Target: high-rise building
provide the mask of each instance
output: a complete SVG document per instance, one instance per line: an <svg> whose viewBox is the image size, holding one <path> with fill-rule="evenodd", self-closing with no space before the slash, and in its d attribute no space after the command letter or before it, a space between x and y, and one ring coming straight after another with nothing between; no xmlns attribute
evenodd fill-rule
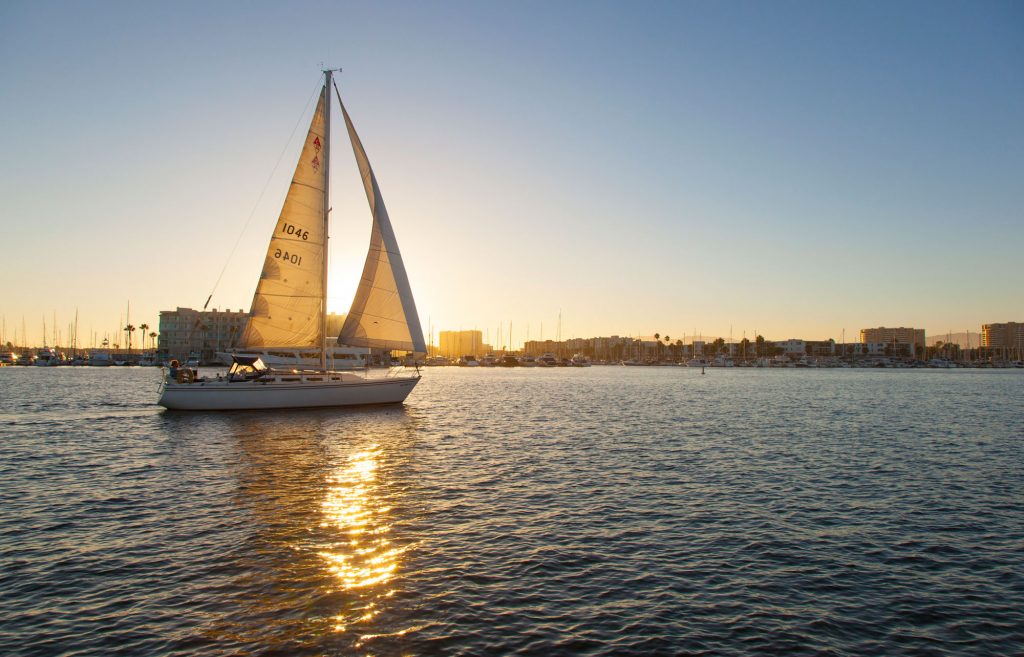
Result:
<svg viewBox="0 0 1024 657"><path fill-rule="evenodd" d="M987 324L982 326L981 339L982 347L1012 351L1019 356L1024 345L1024 323L1008 322Z"/></svg>
<svg viewBox="0 0 1024 657"><path fill-rule="evenodd" d="M490 345L483 343L482 332L478 330L469 330L465 331L439 331L439 351L440 355L451 358L455 358L465 355L479 355L493 350Z"/></svg>
<svg viewBox="0 0 1024 657"><path fill-rule="evenodd" d="M920 329L900 327L896 328L880 327L876 328L860 329L860 343L878 343L890 346L903 355L913 356L917 355L917 346L924 348L926 344L925 339L925 329Z"/></svg>

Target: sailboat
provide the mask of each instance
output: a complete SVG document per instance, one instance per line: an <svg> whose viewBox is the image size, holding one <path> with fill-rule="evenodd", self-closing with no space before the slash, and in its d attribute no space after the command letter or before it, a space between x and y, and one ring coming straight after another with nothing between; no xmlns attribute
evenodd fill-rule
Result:
<svg viewBox="0 0 1024 657"><path fill-rule="evenodd" d="M418 382L421 374L394 368L382 375L327 369L327 297L331 89L336 94L372 214L370 245L355 296L338 338L338 343L355 347L425 353L426 349L410 286L392 226L370 163L333 79L334 70L324 70L324 84L287 196L272 234L246 326L237 346L251 350L269 347L320 349L319 369L309 370L277 370L267 367L259 357L236 355L226 375L199 378L192 368L166 368L158 403L169 409L198 410L229 410L328 407L403 402Z"/></svg>

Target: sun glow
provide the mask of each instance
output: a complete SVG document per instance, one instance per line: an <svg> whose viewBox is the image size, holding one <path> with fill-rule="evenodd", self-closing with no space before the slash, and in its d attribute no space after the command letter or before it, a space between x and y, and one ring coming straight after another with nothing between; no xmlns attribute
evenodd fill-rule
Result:
<svg viewBox="0 0 1024 657"><path fill-rule="evenodd" d="M320 526L333 527L341 540L330 549L319 552L328 570L337 581L341 589L360 591L372 598L367 603L335 617L334 631L344 632L354 624L371 620L382 611L372 599L390 597L395 590L391 588L377 592L374 588L388 583L395 577L404 549L394 547L388 537L392 526L388 516L392 507L379 497L378 470L383 453L379 446L375 445L369 449L352 455L345 467L328 478L328 494L323 503L324 519Z"/></svg>

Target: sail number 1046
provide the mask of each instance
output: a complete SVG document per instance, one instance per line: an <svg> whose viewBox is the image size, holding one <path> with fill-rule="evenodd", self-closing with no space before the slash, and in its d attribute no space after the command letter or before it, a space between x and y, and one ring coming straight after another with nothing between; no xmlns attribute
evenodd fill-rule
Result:
<svg viewBox="0 0 1024 657"><path fill-rule="evenodd" d="M305 241L307 241L309 237L309 231L300 228L288 223L282 223L282 232L288 235L298 237Z"/></svg>
<svg viewBox="0 0 1024 657"><path fill-rule="evenodd" d="M281 259L296 265L301 265L302 257L297 254L290 254L286 251L282 251L281 249L276 249L274 252L274 258Z"/></svg>

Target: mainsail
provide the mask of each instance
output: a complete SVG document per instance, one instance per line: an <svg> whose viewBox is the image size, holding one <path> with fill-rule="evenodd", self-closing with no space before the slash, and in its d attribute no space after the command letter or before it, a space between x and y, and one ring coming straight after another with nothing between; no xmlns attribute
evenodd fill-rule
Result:
<svg viewBox="0 0 1024 657"><path fill-rule="evenodd" d="M248 348L272 346L287 347L320 347L322 338L325 227L324 222L324 192L326 184L325 139L325 107L328 90L326 84L321 95L285 201L268 248L261 276L253 300L248 323L238 345Z"/></svg>
<svg viewBox="0 0 1024 657"><path fill-rule="evenodd" d="M373 217L373 222L369 249L355 297L338 339L339 343L354 346L418 352L422 353L426 351L423 335L408 279L392 226L375 177L365 152L339 94L338 98Z"/></svg>

